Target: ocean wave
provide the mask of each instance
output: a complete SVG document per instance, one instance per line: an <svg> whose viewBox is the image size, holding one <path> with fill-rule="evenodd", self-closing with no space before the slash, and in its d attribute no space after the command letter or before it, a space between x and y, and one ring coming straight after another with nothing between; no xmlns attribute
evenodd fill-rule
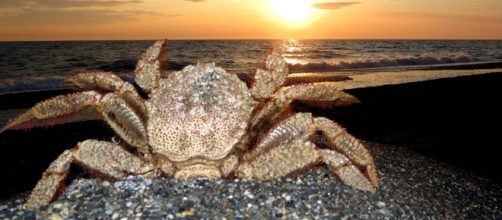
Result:
<svg viewBox="0 0 502 220"><path fill-rule="evenodd" d="M117 72L129 72L134 70L136 66L137 62L137 60L129 59L122 59L113 62L100 65L97 69L108 71Z"/></svg>
<svg viewBox="0 0 502 220"><path fill-rule="evenodd" d="M345 70L371 68L394 67L418 65L450 64L453 63L466 63L479 61L463 51L453 56L436 56L431 53L425 53L418 57L404 58L386 58L375 60L329 63L324 62L301 64L290 64L290 72L294 73L303 72L323 72ZM87 70L90 66L82 64L71 67L65 66L60 68L68 69L74 68L71 74L64 72L56 74L41 74L37 76L26 76L18 78L12 78L0 79L0 94L13 93L29 91L57 90L66 88L63 82L65 78L69 77L73 74ZM128 59L124 59L113 62L95 62L90 65L94 69L98 69L115 72L124 80L134 83L134 71L137 60ZM172 60L168 60L163 67L166 71L180 70L184 67L191 64L187 61ZM234 64L235 60L227 60L219 63L230 66ZM249 66L254 66L254 63L245 63ZM493 56L498 56L501 54L493 54ZM233 68L225 68L229 71Z"/></svg>
<svg viewBox="0 0 502 220"><path fill-rule="evenodd" d="M95 63L90 65L90 66L100 70L115 72L131 72L135 70L137 62L137 60L129 59L121 59L110 63L96 62ZM168 61L164 63L163 68L166 70L180 70L184 67L191 64L192 63L184 62Z"/></svg>
<svg viewBox="0 0 502 220"><path fill-rule="evenodd" d="M425 53L417 57L403 58L385 58L377 60L353 61L348 62L344 61L335 64L331 63L322 62L318 63L296 64L290 64L290 68L291 72L320 72L341 70L350 69L375 68L390 67L404 66L421 65L435 65L440 64L463 63L473 62L476 61L472 56L464 52L460 52L453 56L437 56L432 53Z"/></svg>
<svg viewBox="0 0 502 220"><path fill-rule="evenodd" d="M61 89L65 87L62 79L53 78L49 79L30 80L14 81L4 81L0 82L0 94L12 93L28 91L54 90Z"/></svg>
<svg viewBox="0 0 502 220"><path fill-rule="evenodd" d="M492 57L496 59L502 59L502 52L500 53L495 53L491 54Z"/></svg>
<svg viewBox="0 0 502 220"><path fill-rule="evenodd" d="M167 61L163 66L164 70L180 70L184 68L185 66L193 64L188 62L183 62Z"/></svg>

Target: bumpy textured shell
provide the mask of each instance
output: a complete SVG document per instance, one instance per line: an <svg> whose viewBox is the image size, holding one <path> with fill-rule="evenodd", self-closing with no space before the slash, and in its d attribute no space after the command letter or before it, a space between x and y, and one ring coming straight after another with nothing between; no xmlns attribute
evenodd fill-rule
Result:
<svg viewBox="0 0 502 220"><path fill-rule="evenodd" d="M217 67L212 63L185 67L182 71L173 73L168 78L161 81L158 89L153 92L147 104L148 114L148 125L149 143L153 151L164 155L173 161L179 162L194 158L202 158L210 160L216 160L224 158L245 133L252 109L253 101L247 86L234 75L226 73L222 68Z"/></svg>

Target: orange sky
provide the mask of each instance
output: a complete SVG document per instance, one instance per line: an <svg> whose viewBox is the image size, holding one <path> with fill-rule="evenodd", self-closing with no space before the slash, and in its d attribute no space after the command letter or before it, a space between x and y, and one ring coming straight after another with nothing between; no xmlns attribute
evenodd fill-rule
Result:
<svg viewBox="0 0 502 220"><path fill-rule="evenodd" d="M54 0L0 0L0 41L21 40L92 40L115 39L250 39L287 38L378 39L502 39L502 0L357 0L353 1L275 0ZM306 6L292 9L293 1L308 2ZM308 15L300 17L300 15L308 10ZM322 2L314 8L309 5Z"/></svg>

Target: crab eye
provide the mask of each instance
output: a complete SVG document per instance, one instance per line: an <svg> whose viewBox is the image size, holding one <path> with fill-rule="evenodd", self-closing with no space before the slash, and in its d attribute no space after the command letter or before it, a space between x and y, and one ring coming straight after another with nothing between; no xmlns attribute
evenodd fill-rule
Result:
<svg viewBox="0 0 502 220"><path fill-rule="evenodd" d="M111 112L108 112L107 114L110 119L114 121L116 121L116 117L117 118L115 113Z"/></svg>

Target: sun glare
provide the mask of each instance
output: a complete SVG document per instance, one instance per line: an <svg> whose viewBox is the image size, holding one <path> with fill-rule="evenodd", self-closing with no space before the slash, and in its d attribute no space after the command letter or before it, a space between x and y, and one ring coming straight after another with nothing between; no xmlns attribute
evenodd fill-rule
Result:
<svg viewBox="0 0 502 220"><path fill-rule="evenodd" d="M311 0L270 0L272 10L275 15L283 20L287 25L294 27L301 26L305 26L309 21L312 13Z"/></svg>

